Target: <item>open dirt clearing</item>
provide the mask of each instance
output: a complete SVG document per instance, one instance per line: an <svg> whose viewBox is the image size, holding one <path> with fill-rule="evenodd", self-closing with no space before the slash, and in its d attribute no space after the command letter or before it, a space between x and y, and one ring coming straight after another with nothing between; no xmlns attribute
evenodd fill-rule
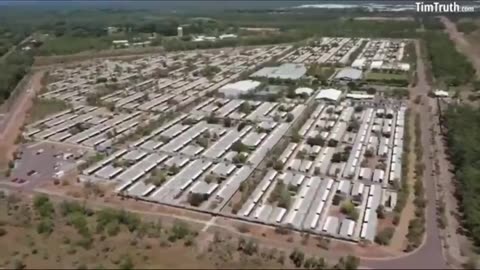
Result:
<svg viewBox="0 0 480 270"><path fill-rule="evenodd" d="M237 269L242 268L292 268L289 259L285 256L283 264L279 262L280 253L273 249L257 246L251 255L237 249L239 238L215 237L209 233L198 234L198 228L190 225L182 225L181 234L178 223L165 223L163 219L142 220L133 228L120 224L113 219L105 225L101 225L107 216L95 212L83 213L73 208L64 208L55 203L48 207L42 207L32 203L28 196L9 196L0 197L0 237L3 243L11 243L0 250L0 267L12 269L28 268L32 267L50 269L66 268L91 269L130 269L137 268L166 269L179 268L198 269L227 268ZM51 210L51 219L44 213ZM47 220L51 220L50 226L43 223ZM51 228L51 233L47 233L46 228Z"/></svg>

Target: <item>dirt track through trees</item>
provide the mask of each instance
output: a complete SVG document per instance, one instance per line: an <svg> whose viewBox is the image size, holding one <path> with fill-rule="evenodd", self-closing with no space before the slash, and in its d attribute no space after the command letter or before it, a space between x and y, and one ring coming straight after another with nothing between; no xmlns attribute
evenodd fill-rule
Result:
<svg viewBox="0 0 480 270"><path fill-rule="evenodd" d="M36 94L41 88L41 81L44 74L43 70L33 74L24 89L16 89L22 92L17 97L8 113L5 115L4 122L0 131L0 167L5 166L12 154L13 153L16 139L20 133L27 114L33 103L33 100Z"/></svg>
<svg viewBox="0 0 480 270"><path fill-rule="evenodd" d="M446 32L448 33L451 40L456 44L456 48L468 58L471 62L476 71L477 76L480 76L480 55L475 49L465 38L463 33L459 32L455 24L446 17L443 16L440 18L445 27Z"/></svg>

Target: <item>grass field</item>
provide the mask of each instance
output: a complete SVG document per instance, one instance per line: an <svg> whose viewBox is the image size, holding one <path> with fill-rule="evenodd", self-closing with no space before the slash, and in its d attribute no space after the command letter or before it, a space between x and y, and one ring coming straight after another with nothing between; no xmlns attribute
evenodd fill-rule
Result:
<svg viewBox="0 0 480 270"><path fill-rule="evenodd" d="M313 65L309 68L308 73L309 75L314 76L318 78L325 79L325 80L330 78L330 76L336 72L336 69L333 67L327 67L323 66L316 64L318 65Z"/></svg>
<svg viewBox="0 0 480 270"><path fill-rule="evenodd" d="M46 40L45 42L39 49L39 55L57 55L72 54L84 51L95 51L109 49L111 46L111 40L108 38L84 37L73 37L65 36Z"/></svg>
<svg viewBox="0 0 480 270"><path fill-rule="evenodd" d="M52 114L68 109L70 107L64 102L59 100L47 99L36 99L30 111L29 112L28 123L32 123L36 121L40 120Z"/></svg>
<svg viewBox="0 0 480 270"><path fill-rule="evenodd" d="M395 87L397 88L392 88L388 90L383 92L385 97L394 98L400 99L409 97L410 93L408 89L406 88L401 88Z"/></svg>
<svg viewBox="0 0 480 270"><path fill-rule="evenodd" d="M368 72L366 76L366 79L369 80L381 81L386 80L408 80L408 77L406 73L399 74L383 73L379 72Z"/></svg>

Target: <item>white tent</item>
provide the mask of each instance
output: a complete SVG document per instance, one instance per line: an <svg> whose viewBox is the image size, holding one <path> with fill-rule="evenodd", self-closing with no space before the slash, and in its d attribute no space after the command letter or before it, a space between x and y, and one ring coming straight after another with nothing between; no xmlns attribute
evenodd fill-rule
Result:
<svg viewBox="0 0 480 270"><path fill-rule="evenodd" d="M333 101L337 101L340 99L342 92L342 91L334 89L323 89L325 90L321 90L316 96L315 99L324 99Z"/></svg>

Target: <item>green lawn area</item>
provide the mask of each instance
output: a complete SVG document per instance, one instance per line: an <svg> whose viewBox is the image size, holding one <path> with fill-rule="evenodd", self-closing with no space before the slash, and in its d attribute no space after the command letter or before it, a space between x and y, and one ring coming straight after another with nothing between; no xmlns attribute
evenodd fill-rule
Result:
<svg viewBox="0 0 480 270"><path fill-rule="evenodd" d="M409 92L407 88L393 88L383 92L385 97L400 98L405 98L409 97Z"/></svg>
<svg viewBox="0 0 480 270"><path fill-rule="evenodd" d="M366 79L369 80L376 80L380 81L385 80L408 80L408 77L406 73L396 74L389 73L373 72L368 72L366 76Z"/></svg>
<svg viewBox="0 0 480 270"><path fill-rule="evenodd" d="M307 70L308 75L317 77L318 78L324 80L328 79L329 77L337 71L336 68L332 67L322 66L318 64L314 64L309 67L308 72Z"/></svg>
<svg viewBox="0 0 480 270"><path fill-rule="evenodd" d="M46 99L36 99L29 113L28 123L32 123L40 120L50 115L70 108L70 106L66 103L60 100Z"/></svg>
<svg viewBox="0 0 480 270"><path fill-rule="evenodd" d="M40 47L39 52L40 55L54 55L73 54L85 51L92 51L109 49L111 46L111 42L110 38L92 37L77 37L63 36L57 38L49 39Z"/></svg>

